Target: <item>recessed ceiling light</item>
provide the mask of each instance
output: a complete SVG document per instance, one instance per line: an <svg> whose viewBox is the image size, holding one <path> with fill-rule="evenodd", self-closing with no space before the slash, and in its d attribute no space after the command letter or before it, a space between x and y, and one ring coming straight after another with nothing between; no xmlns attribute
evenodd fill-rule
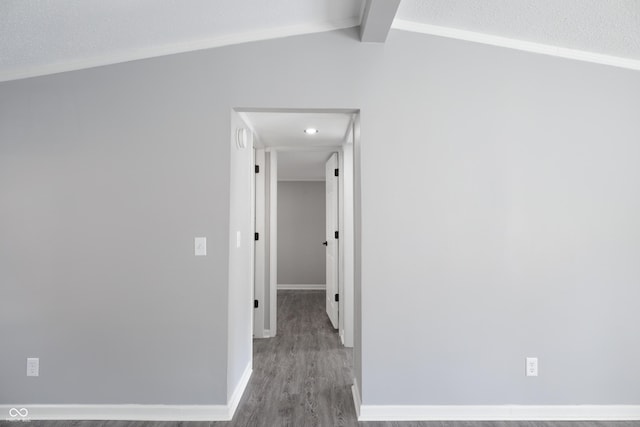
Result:
<svg viewBox="0 0 640 427"><path fill-rule="evenodd" d="M318 132L319 131L315 128L308 128L304 130L304 133L310 135L317 134Z"/></svg>

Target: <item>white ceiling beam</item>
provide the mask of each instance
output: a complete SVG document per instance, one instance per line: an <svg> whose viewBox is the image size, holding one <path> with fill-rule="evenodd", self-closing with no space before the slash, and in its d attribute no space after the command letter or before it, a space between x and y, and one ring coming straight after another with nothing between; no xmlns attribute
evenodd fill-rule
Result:
<svg viewBox="0 0 640 427"><path fill-rule="evenodd" d="M386 40L400 3L400 0L367 0L364 11L360 28L361 42L384 43Z"/></svg>

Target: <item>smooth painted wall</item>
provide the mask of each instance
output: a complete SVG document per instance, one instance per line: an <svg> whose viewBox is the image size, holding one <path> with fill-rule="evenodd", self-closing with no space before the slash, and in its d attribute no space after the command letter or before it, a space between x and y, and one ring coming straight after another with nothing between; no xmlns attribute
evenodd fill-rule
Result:
<svg viewBox="0 0 640 427"><path fill-rule="evenodd" d="M229 301L228 330L227 398L230 398L246 370L251 368L252 339L253 331L252 305L254 272L252 263L254 250L253 239L254 226L253 219L254 200L253 196L254 186L254 157L252 143L243 149L236 145L236 129L242 128L249 129L237 112L231 111L230 156L231 173L230 178L230 190L229 261L229 283L235 284L229 287L228 294Z"/></svg>
<svg viewBox="0 0 640 427"><path fill-rule="evenodd" d="M326 249L321 243L326 240L325 234L326 218L326 197L324 181L278 181L278 284L311 285L326 285Z"/></svg>
<svg viewBox="0 0 640 427"><path fill-rule="evenodd" d="M181 58L171 57L0 84L0 317L0 403L123 404L206 404L227 402L227 347L229 257L230 109L213 109L210 97L198 92ZM40 357L40 377L28 379L25 374L26 357ZM207 237L207 256L194 257L194 237Z"/></svg>
<svg viewBox="0 0 640 427"><path fill-rule="evenodd" d="M354 151L361 164L361 185L356 182L356 218L361 218L362 245L356 245L356 311L355 370L364 404L638 404L640 393L640 341L638 337L640 286L640 120L640 72L393 30L385 45L359 43L356 29L226 47L0 84L0 280L2 296L0 315L0 403L226 403L230 312L240 309L229 299L229 288L246 282L230 275L230 116L232 107L360 108L362 145ZM25 357L41 357L41 377L25 378ZM208 236L208 257L193 257L193 236ZM524 377L524 357L540 358L540 377Z"/></svg>

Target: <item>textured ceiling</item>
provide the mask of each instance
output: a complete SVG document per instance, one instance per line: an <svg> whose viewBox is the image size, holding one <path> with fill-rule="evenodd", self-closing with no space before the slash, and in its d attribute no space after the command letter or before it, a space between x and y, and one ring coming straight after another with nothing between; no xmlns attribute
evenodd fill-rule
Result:
<svg viewBox="0 0 640 427"><path fill-rule="evenodd" d="M45 0L0 0L0 81L21 78L249 41L330 30L359 25L365 0ZM402 0L395 21L455 29L607 55L640 61L640 0Z"/></svg>
<svg viewBox="0 0 640 427"><path fill-rule="evenodd" d="M627 58L640 59L640 0L402 0L396 18L431 25L446 27L580 50Z"/></svg>
<svg viewBox="0 0 640 427"><path fill-rule="evenodd" d="M6 81L13 74L46 74L37 70L49 67L51 72L168 53L213 45L228 44L246 39L247 32L259 38L273 37L274 30L283 35L317 31L359 25L363 0L123 0L0 0L0 74Z"/></svg>

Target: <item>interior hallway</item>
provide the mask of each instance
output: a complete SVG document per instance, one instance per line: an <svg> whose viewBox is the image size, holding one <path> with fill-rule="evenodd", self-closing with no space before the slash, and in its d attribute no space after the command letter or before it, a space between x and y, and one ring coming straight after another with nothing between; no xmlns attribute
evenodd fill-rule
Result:
<svg viewBox="0 0 640 427"><path fill-rule="evenodd" d="M332 327L325 311L325 291L278 291L278 334L275 338L254 340L254 352L253 375L232 423L214 423L214 425L253 426L328 426L353 425L356 416L352 400L351 385L352 350L342 347L337 333Z"/></svg>
<svg viewBox="0 0 640 427"><path fill-rule="evenodd" d="M357 422L351 391L351 366L352 350L341 347L338 335L333 329L325 312L324 291L278 291L278 336L274 338L254 340L254 354L253 375L232 421L228 422L141 422L119 421L33 421L26 425L36 427L241 427L332 427L337 426L384 427L638 427L638 422L554 422L532 421L510 422L503 421L417 422ZM14 427L22 423L0 421L0 427Z"/></svg>

